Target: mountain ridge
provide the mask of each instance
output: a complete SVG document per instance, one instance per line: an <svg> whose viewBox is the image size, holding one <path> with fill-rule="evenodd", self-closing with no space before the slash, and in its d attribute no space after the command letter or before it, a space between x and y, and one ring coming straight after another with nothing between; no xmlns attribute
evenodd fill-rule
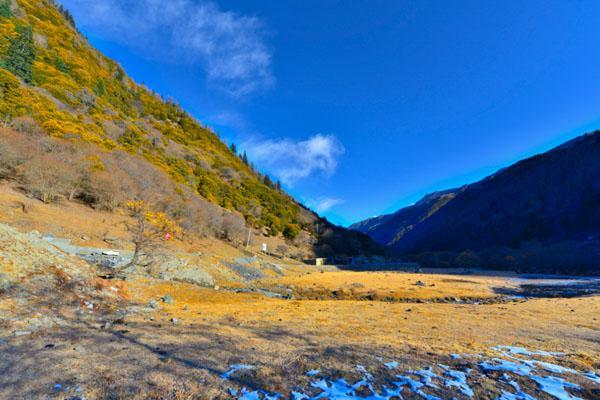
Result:
<svg viewBox="0 0 600 400"><path fill-rule="evenodd" d="M522 248L536 243L542 246L557 246L561 243L572 242L570 254L585 253L574 244L586 244L593 247L589 252L592 256L586 263L585 271L596 270L600 264L600 252L594 256L600 236L600 212L597 206L600 202L600 131L594 131L572 139L548 151L517 162L479 181L447 192L453 197L443 204L431 200L443 198L437 193L430 194L412 206L401 209L392 214L354 224L350 227L370 235L373 239L394 251L407 255L430 253L472 253L480 257L480 253L494 249L516 249L519 255L527 251ZM537 266L528 263L527 268L544 268L541 261L537 261ZM457 264L454 259L447 264Z"/></svg>

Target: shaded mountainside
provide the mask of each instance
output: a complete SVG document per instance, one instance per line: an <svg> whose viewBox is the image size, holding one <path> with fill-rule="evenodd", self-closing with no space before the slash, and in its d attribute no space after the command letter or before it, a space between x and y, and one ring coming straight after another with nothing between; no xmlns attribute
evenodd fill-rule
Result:
<svg viewBox="0 0 600 400"><path fill-rule="evenodd" d="M350 229L365 233L372 237L378 243L388 246L392 246L399 241L419 224L431 216L448 202L455 197L459 190L456 189L449 190L431 193L413 205L402 209L393 214L379 216L356 223L350 226Z"/></svg>
<svg viewBox="0 0 600 400"><path fill-rule="evenodd" d="M352 228L368 234L378 242L405 254L439 253L435 262L439 263L439 254L468 252L463 258L463 262L470 258L472 263L489 257L490 267L510 267L510 261L520 257L522 265L515 261L515 267L544 270L553 263L560 263L550 269L564 273L571 264L567 261L548 260L537 253L555 254L560 246L561 257L576 260L586 272L600 272L600 151L600 130L579 137L549 151L521 161L478 182L453 190L429 195L413 206L402 209L396 213L355 224ZM536 257L525 260L530 253Z"/></svg>
<svg viewBox="0 0 600 400"><path fill-rule="evenodd" d="M70 14L51 0L0 0L0 118L4 129L0 134L0 179L16 181L33 196L47 203L62 198L84 202L95 208L118 209L134 198L146 198L186 228L204 227L200 233L228 236L237 231L237 242L243 240L243 224L252 227L269 236L282 236L291 241L303 235L315 238L316 225L320 223L331 234L320 241L331 239L340 243L316 243L315 249L341 249L343 253L366 253L378 248L368 237L331 225L300 205L277 184L254 168L244 153L239 154L224 144L215 133L200 123L173 101L165 100L147 88L134 82L119 65L92 47L78 31ZM344 242L359 246L350 249ZM302 240L304 244L316 241Z"/></svg>

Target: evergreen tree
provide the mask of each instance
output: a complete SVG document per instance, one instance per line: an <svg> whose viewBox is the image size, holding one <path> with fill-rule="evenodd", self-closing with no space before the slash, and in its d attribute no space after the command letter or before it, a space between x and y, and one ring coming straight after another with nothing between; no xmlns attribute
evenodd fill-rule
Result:
<svg viewBox="0 0 600 400"><path fill-rule="evenodd" d="M61 72L65 73L69 73L70 72L70 68L63 59L57 56L55 59L55 65L57 69Z"/></svg>
<svg viewBox="0 0 600 400"><path fill-rule="evenodd" d="M119 81L122 82L125 77L125 73L122 67L118 66L117 67L114 73L114 77Z"/></svg>
<svg viewBox="0 0 600 400"><path fill-rule="evenodd" d="M231 152L235 155L237 155L237 148L235 144L235 143L232 142L230 146L230 148Z"/></svg>
<svg viewBox="0 0 600 400"><path fill-rule="evenodd" d="M101 97L104 96L104 95L106 91L106 87L104 81L105 80L100 79L97 83L94 88L94 92L97 96Z"/></svg>
<svg viewBox="0 0 600 400"><path fill-rule="evenodd" d="M4 0L0 2L0 16L6 18L11 18L12 14L11 5L11 0Z"/></svg>
<svg viewBox="0 0 600 400"><path fill-rule="evenodd" d="M241 160L242 160L244 164L248 166L249 164L249 162L246 151L244 151L241 156Z"/></svg>
<svg viewBox="0 0 600 400"><path fill-rule="evenodd" d="M33 63L36 57L32 30L31 26L19 26L15 29L17 30L17 36L12 40L8 50L6 65L7 69L24 80L25 82L30 83L32 82L32 75Z"/></svg>
<svg viewBox="0 0 600 400"><path fill-rule="evenodd" d="M70 12L65 8L61 5L59 5L58 8L59 11L67 21L73 28L76 28L76 24L74 19Z"/></svg>
<svg viewBox="0 0 600 400"><path fill-rule="evenodd" d="M272 188L273 188L273 183L271 179L268 175L265 175L263 181L263 182L267 187Z"/></svg>

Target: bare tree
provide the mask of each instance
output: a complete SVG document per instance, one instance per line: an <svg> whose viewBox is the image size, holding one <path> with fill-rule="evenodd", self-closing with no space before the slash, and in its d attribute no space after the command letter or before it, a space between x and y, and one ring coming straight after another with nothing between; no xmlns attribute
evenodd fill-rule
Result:
<svg viewBox="0 0 600 400"><path fill-rule="evenodd" d="M246 228L244 219L240 216L234 213L228 212L223 213L222 227L223 237L231 242L236 245L242 244L245 238Z"/></svg>
<svg viewBox="0 0 600 400"><path fill-rule="evenodd" d="M54 157L46 156L37 157L31 160L22 166L22 174L24 178L24 186L25 190L38 199L45 203L51 203L57 200L66 187L66 182L65 177L61 171L64 165L61 165Z"/></svg>
<svg viewBox="0 0 600 400"><path fill-rule="evenodd" d="M146 266L151 265L154 251L164 242L171 239L180 232L180 228L162 212L151 211L147 203L141 200L128 202L127 206L129 213L133 220L132 222L127 224L127 228L132 236L132 241L134 245L134 253L130 263L125 266L128 267L135 266L139 264L142 258L146 258L145 263Z"/></svg>

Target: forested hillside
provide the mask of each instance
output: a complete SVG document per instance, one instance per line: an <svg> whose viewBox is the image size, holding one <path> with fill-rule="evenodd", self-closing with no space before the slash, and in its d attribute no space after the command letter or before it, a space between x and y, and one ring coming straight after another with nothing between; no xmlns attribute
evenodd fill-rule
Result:
<svg viewBox="0 0 600 400"><path fill-rule="evenodd" d="M244 153L240 154L225 145L216 134L202 125L173 101L163 99L149 89L134 82L118 64L94 49L78 31L71 14L50 0L0 0L0 117L3 127L0 145L0 178L13 180L32 195L46 202L65 199L84 202L95 208L117 210L131 199L143 198L178 221L184 228L204 234L222 235L232 240L241 241L245 224L258 228L263 234L327 246L323 250L342 249L350 253L366 251L376 247L366 238L321 221L338 243L319 242L313 239L319 218L282 191L279 184L254 169Z"/></svg>

